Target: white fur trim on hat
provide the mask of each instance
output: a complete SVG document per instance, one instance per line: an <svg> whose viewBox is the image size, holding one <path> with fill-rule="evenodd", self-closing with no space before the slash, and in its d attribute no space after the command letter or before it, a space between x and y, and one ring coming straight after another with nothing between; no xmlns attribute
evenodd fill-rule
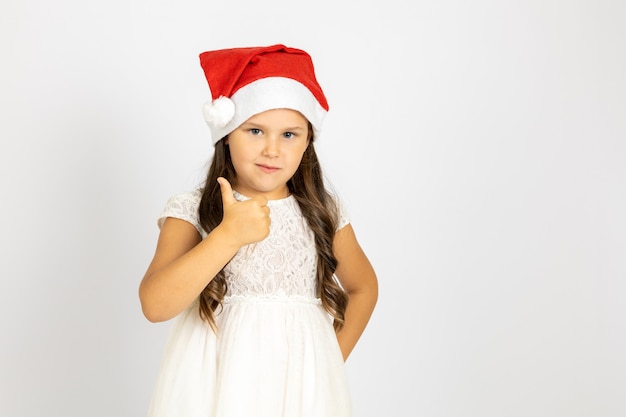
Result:
<svg viewBox="0 0 626 417"><path fill-rule="evenodd" d="M308 88L299 82L290 78L278 77L266 77L246 85L238 90L231 98L221 97L211 103L207 103L203 109L205 119L211 130L212 142L216 143L238 127L248 119L256 114L273 109L292 109L298 111L312 124L315 137L319 137L322 123L327 113ZM227 102L233 103L234 114L231 114L231 108Z"/></svg>

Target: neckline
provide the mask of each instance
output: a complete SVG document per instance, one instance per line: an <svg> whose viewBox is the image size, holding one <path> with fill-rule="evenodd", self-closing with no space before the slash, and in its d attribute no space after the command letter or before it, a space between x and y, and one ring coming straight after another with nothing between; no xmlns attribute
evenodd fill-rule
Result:
<svg viewBox="0 0 626 417"><path fill-rule="evenodd" d="M291 193L287 196L282 198L268 200L268 204L273 203L278 203L295 200L292 194ZM233 196L234 194L236 200L241 201L249 200L251 198L233 189Z"/></svg>

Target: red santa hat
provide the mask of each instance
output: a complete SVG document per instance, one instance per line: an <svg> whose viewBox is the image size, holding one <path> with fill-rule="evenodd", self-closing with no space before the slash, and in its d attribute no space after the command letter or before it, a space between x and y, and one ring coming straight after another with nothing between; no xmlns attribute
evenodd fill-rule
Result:
<svg viewBox="0 0 626 417"><path fill-rule="evenodd" d="M319 136L322 123L329 108L327 101L315 75L312 59L305 51L278 44L272 46L225 49L204 52L200 54L200 62L205 74L212 97L212 101L205 104L203 110L204 117L211 131L213 145L234 130L250 117L267 110L282 108L297 110L312 124L315 137Z"/></svg>

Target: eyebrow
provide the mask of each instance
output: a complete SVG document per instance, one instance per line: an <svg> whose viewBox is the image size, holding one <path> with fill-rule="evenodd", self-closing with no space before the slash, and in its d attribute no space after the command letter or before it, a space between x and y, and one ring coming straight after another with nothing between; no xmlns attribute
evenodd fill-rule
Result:
<svg viewBox="0 0 626 417"><path fill-rule="evenodd" d="M266 126L252 122L244 122L241 126L241 127L250 128L257 128L261 130L265 130ZM277 130L288 131L302 131L307 130L307 128L299 126L295 126L291 127L282 127Z"/></svg>

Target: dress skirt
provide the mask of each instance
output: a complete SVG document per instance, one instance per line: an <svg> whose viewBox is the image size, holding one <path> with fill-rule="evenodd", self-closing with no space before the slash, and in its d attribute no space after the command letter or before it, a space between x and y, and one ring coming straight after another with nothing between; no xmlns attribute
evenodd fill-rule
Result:
<svg viewBox="0 0 626 417"><path fill-rule="evenodd" d="M347 417L352 415L344 363L330 317L316 298L289 296L231 296L224 299L223 308L216 316L218 328L217 334L199 317L197 301L176 318L170 331L149 411L148 417Z"/></svg>

